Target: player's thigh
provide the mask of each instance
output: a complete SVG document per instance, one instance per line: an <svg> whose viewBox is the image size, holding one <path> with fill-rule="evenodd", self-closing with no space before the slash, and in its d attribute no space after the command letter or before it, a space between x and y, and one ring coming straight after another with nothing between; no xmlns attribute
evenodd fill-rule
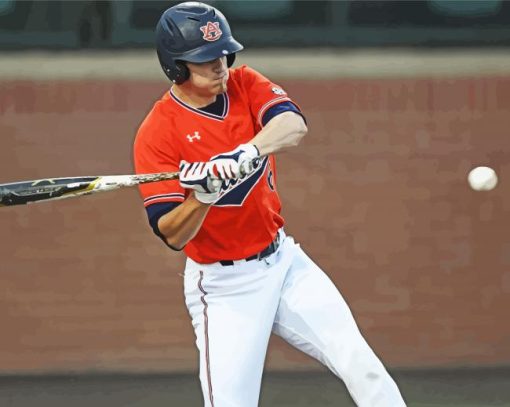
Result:
<svg viewBox="0 0 510 407"><path fill-rule="evenodd" d="M358 345L363 340L349 307L337 288L329 278L302 250L298 249L282 290L279 306L273 327L273 331L298 348L324 362L324 354L334 343L336 348L340 339L346 347Z"/></svg>
<svg viewBox="0 0 510 407"><path fill-rule="evenodd" d="M396 385L384 368L381 362L365 340L358 328L350 310L339 291L323 271L303 252L299 250L289 271L283 289L273 331L295 347L317 359L328 367L343 380L356 403L361 406L401 406L405 405Z"/></svg>
<svg viewBox="0 0 510 407"><path fill-rule="evenodd" d="M197 341L197 346L200 352L201 380L203 385L212 386L212 392L218 397L229 398L230 402L234 402L238 399L258 398L263 367L267 346L278 304L278 294L282 283L272 276L270 270L261 269L252 273L241 272L237 274L226 270L223 276L197 272L185 273L185 294ZM251 405L243 403L239 405Z"/></svg>

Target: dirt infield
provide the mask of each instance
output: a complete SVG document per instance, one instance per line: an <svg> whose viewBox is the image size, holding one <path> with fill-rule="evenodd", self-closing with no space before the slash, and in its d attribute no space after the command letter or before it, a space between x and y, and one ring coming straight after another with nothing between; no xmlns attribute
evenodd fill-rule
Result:
<svg viewBox="0 0 510 407"><path fill-rule="evenodd" d="M67 407L71 405L75 407L134 407L201 406L202 401L198 379L193 375L104 375L36 376L26 377L0 377L0 405L8 407ZM510 372L504 369L494 370L475 370L422 371L397 371L391 373L399 385L409 407L452 407L456 406L469 407L510 406L510 390L507 384L510 379ZM354 406L343 384L331 374L321 373L270 373L263 378L260 407L313 407Z"/></svg>

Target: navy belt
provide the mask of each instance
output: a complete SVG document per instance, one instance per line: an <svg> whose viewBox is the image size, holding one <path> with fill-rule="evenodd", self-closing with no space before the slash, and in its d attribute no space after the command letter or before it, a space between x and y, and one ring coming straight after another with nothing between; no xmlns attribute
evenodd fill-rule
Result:
<svg viewBox="0 0 510 407"><path fill-rule="evenodd" d="M256 260L254 259L260 260L269 256L275 252L278 248L280 244L280 237L278 233L273 241L264 249L258 253L255 254L244 259L246 261ZM234 265L235 260L220 260L219 263L224 266L229 266Z"/></svg>

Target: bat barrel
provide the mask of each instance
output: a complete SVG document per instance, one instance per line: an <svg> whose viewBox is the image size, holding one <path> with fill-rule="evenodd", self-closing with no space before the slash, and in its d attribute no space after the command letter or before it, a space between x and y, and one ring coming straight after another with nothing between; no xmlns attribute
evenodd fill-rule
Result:
<svg viewBox="0 0 510 407"><path fill-rule="evenodd" d="M172 173L143 174L137 175L124 175L81 177L47 179L32 181L28 181L5 184L0 184L0 206L6 206L21 205L33 202L61 199L81 196L104 191L108 191L125 187L130 187L145 183L172 180L178 178L178 172Z"/></svg>

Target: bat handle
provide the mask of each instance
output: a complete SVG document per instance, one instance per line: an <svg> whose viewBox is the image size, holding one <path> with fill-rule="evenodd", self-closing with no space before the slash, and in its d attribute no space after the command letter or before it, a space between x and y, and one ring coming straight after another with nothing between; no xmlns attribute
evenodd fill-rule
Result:
<svg viewBox="0 0 510 407"><path fill-rule="evenodd" d="M256 157L256 158L248 162L248 169L246 170L244 166L241 166L240 169L240 173L241 177L243 177L250 174L254 169L254 168L258 167L259 164L262 159L262 157Z"/></svg>

